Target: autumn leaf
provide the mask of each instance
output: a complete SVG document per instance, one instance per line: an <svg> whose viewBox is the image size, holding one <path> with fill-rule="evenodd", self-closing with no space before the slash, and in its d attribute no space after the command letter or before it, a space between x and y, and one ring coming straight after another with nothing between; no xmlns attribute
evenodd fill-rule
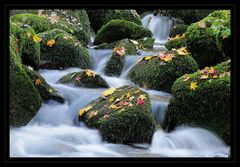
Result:
<svg viewBox="0 0 240 167"><path fill-rule="evenodd" d="M144 48L143 44L139 44L138 47L140 49L144 49Z"/></svg>
<svg viewBox="0 0 240 167"><path fill-rule="evenodd" d="M214 79L218 77L218 76L216 74L211 77Z"/></svg>
<svg viewBox="0 0 240 167"><path fill-rule="evenodd" d="M142 94L139 96L139 99L145 100L146 98L146 96Z"/></svg>
<svg viewBox="0 0 240 167"><path fill-rule="evenodd" d="M106 114L106 115L103 116L104 119L109 119L110 116Z"/></svg>
<svg viewBox="0 0 240 167"><path fill-rule="evenodd" d="M119 48L121 47L116 47L112 50L120 56L124 56L125 54L125 48L123 47Z"/></svg>
<svg viewBox="0 0 240 167"><path fill-rule="evenodd" d="M26 35L29 39L32 35L30 32L27 32Z"/></svg>
<svg viewBox="0 0 240 167"><path fill-rule="evenodd" d="M132 96L129 98L129 101L135 100L133 99L136 97Z"/></svg>
<svg viewBox="0 0 240 167"><path fill-rule="evenodd" d="M144 57L144 60L150 60L154 58L156 56L148 56Z"/></svg>
<svg viewBox="0 0 240 167"><path fill-rule="evenodd" d="M200 79L205 80L203 79L208 79L208 74L204 75L201 75Z"/></svg>
<svg viewBox="0 0 240 167"><path fill-rule="evenodd" d="M124 95L122 96L121 97L116 99L115 102L116 103L120 101L124 98Z"/></svg>
<svg viewBox="0 0 240 167"><path fill-rule="evenodd" d="M80 82L80 78L81 79L78 75L74 80L78 82Z"/></svg>
<svg viewBox="0 0 240 167"><path fill-rule="evenodd" d="M114 98L112 96L109 100L110 103L114 101Z"/></svg>
<svg viewBox="0 0 240 167"><path fill-rule="evenodd" d="M186 47L182 47L176 50L176 51L178 55L185 55L189 54L187 50L186 51Z"/></svg>
<svg viewBox="0 0 240 167"><path fill-rule="evenodd" d="M35 85L40 85L42 83L41 79L36 79L35 81Z"/></svg>
<svg viewBox="0 0 240 167"><path fill-rule="evenodd" d="M120 113L126 110L123 108L122 109L118 111Z"/></svg>
<svg viewBox="0 0 240 167"><path fill-rule="evenodd" d="M130 107L133 107L133 104L131 103L130 102L128 106Z"/></svg>
<svg viewBox="0 0 240 167"><path fill-rule="evenodd" d="M52 93L54 91L50 88L47 89L49 93Z"/></svg>
<svg viewBox="0 0 240 167"><path fill-rule="evenodd" d="M42 41L42 38L38 37L39 36L35 35L32 37L35 42L38 43Z"/></svg>
<svg viewBox="0 0 240 167"><path fill-rule="evenodd" d="M88 106L79 110L79 115L81 116L86 112L92 109L92 106Z"/></svg>
<svg viewBox="0 0 240 167"><path fill-rule="evenodd" d="M145 100L141 99L142 100L138 100L137 103L139 105L143 106L145 104Z"/></svg>
<svg viewBox="0 0 240 167"><path fill-rule="evenodd" d="M48 41L47 44L48 47L52 47L55 43L55 41L56 40L52 39Z"/></svg>
<svg viewBox="0 0 240 167"><path fill-rule="evenodd" d="M127 96L127 98L131 97L131 93L128 92L126 96Z"/></svg>
<svg viewBox="0 0 240 167"><path fill-rule="evenodd" d="M89 77L93 77L94 78L96 74L96 73L91 70L87 69L86 71L85 69L85 74Z"/></svg>
<svg viewBox="0 0 240 167"><path fill-rule="evenodd" d="M137 42L139 41L133 40L129 39L131 40L129 41L136 45L140 44Z"/></svg>
<svg viewBox="0 0 240 167"><path fill-rule="evenodd" d="M171 60L175 57L174 54L171 53L167 54L164 52L165 53L160 53L159 56L160 60L165 61L163 62L173 61Z"/></svg>
<svg viewBox="0 0 240 167"><path fill-rule="evenodd" d="M38 11L38 15L41 16L44 10L36 10Z"/></svg>
<svg viewBox="0 0 240 167"><path fill-rule="evenodd" d="M88 118L89 119L93 117L94 115L95 117L95 111L94 113L93 111L89 113Z"/></svg>
<svg viewBox="0 0 240 167"><path fill-rule="evenodd" d="M197 87L197 82L193 82L193 80L190 85L190 89L193 90L195 90L198 86Z"/></svg>
<svg viewBox="0 0 240 167"><path fill-rule="evenodd" d="M187 76L182 80L185 82L190 79L190 76L189 75L185 75Z"/></svg>
<svg viewBox="0 0 240 167"><path fill-rule="evenodd" d="M140 92L139 88L138 90L134 91L134 94L136 94Z"/></svg>
<svg viewBox="0 0 240 167"><path fill-rule="evenodd" d="M219 78L223 78L227 76L227 73L225 71L223 74L222 72L219 76Z"/></svg>
<svg viewBox="0 0 240 167"><path fill-rule="evenodd" d="M104 97L106 97L110 95L116 91L116 88L110 88L106 90L102 93L103 98Z"/></svg>
<svg viewBox="0 0 240 167"><path fill-rule="evenodd" d="M206 28L206 24L204 22L200 22L199 21L198 26L203 29Z"/></svg>
<svg viewBox="0 0 240 167"><path fill-rule="evenodd" d="M122 108L120 106L112 105L111 104L109 108L113 109L117 109Z"/></svg>
<svg viewBox="0 0 240 167"><path fill-rule="evenodd" d="M52 16L48 17L48 18L51 24L54 24L58 22L59 16Z"/></svg>

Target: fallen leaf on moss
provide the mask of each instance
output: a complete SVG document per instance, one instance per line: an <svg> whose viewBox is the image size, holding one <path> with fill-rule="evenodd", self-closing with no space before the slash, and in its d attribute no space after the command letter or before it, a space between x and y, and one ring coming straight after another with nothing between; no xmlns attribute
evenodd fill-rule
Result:
<svg viewBox="0 0 240 167"><path fill-rule="evenodd" d="M29 39L32 35L30 32L27 32L26 35Z"/></svg>
<svg viewBox="0 0 240 167"><path fill-rule="evenodd" d="M127 96L127 98L131 97L131 93L128 92L126 96Z"/></svg>
<svg viewBox="0 0 240 167"><path fill-rule="evenodd" d="M37 86L41 84L42 83L41 79L36 79L35 81L35 85L37 85Z"/></svg>
<svg viewBox="0 0 240 167"><path fill-rule="evenodd" d="M80 76L78 76L73 80L79 82L80 82L80 78L81 80Z"/></svg>
<svg viewBox="0 0 240 167"><path fill-rule="evenodd" d="M139 99L145 100L146 99L146 95L141 94L139 97Z"/></svg>
<svg viewBox="0 0 240 167"><path fill-rule="evenodd" d="M185 82L190 79L190 76L188 75L186 75L183 80Z"/></svg>
<svg viewBox="0 0 240 167"><path fill-rule="evenodd" d="M86 71L85 69L85 74L89 77L95 77L96 73L94 71L87 69Z"/></svg>
<svg viewBox="0 0 240 167"><path fill-rule="evenodd" d="M135 100L133 99L136 97L132 96L129 98L129 101Z"/></svg>
<svg viewBox="0 0 240 167"><path fill-rule="evenodd" d="M126 110L123 108L122 109L118 111L120 113Z"/></svg>
<svg viewBox="0 0 240 167"><path fill-rule="evenodd" d="M186 51L186 47L182 47L176 50L176 51L178 55L183 55L184 56L189 54L187 50Z"/></svg>
<svg viewBox="0 0 240 167"><path fill-rule="evenodd" d="M38 43L42 41L42 38L38 37L40 36L35 35L32 37L35 42Z"/></svg>
<svg viewBox="0 0 240 167"><path fill-rule="evenodd" d="M44 10L36 10L38 11L38 15L41 16Z"/></svg>
<svg viewBox="0 0 240 167"><path fill-rule="evenodd" d="M137 101L137 104L143 106L145 104L145 100L141 99Z"/></svg>
<svg viewBox="0 0 240 167"><path fill-rule="evenodd" d="M131 103L130 102L128 106L130 107L133 107L133 104Z"/></svg>
<svg viewBox="0 0 240 167"><path fill-rule="evenodd" d="M109 119L110 116L108 115L104 115L103 118L105 119Z"/></svg>
<svg viewBox="0 0 240 167"><path fill-rule="evenodd" d="M150 60L154 58L156 56L148 56L144 57L144 60Z"/></svg>
<svg viewBox="0 0 240 167"><path fill-rule="evenodd" d="M200 22L199 21L198 26L203 29L206 28L206 24L204 22Z"/></svg>
<svg viewBox="0 0 240 167"><path fill-rule="evenodd" d="M200 79L205 80L203 79L208 79L208 74L204 75L201 75Z"/></svg>
<svg viewBox="0 0 240 167"><path fill-rule="evenodd" d="M193 90L195 90L198 86L197 87L197 82L193 82L193 80L190 85L190 89Z"/></svg>
<svg viewBox="0 0 240 167"><path fill-rule="evenodd" d="M48 47L51 47L57 42L53 39L52 39L48 41L47 44Z"/></svg>
<svg viewBox="0 0 240 167"><path fill-rule="evenodd" d="M104 97L106 97L110 95L116 91L116 88L110 88L106 90L102 93L103 98Z"/></svg>
<svg viewBox="0 0 240 167"><path fill-rule="evenodd" d="M110 103L114 101L114 98L112 96L109 100Z"/></svg>
<svg viewBox="0 0 240 167"><path fill-rule="evenodd" d="M112 50L120 56L124 56L125 54L125 48L123 47L116 47Z"/></svg>
<svg viewBox="0 0 240 167"><path fill-rule="evenodd" d="M88 106L79 110L79 115L82 116L83 114L93 108L91 107L93 106Z"/></svg>
<svg viewBox="0 0 240 167"><path fill-rule="evenodd" d="M48 89L47 89L49 93L52 93L54 91L50 88Z"/></svg>
<svg viewBox="0 0 240 167"><path fill-rule="evenodd" d="M113 109L117 109L122 108L120 106L112 105L111 104L109 108Z"/></svg>
<svg viewBox="0 0 240 167"><path fill-rule="evenodd" d="M136 45L140 44L137 42L139 41L133 40L129 39L131 40L129 41Z"/></svg>

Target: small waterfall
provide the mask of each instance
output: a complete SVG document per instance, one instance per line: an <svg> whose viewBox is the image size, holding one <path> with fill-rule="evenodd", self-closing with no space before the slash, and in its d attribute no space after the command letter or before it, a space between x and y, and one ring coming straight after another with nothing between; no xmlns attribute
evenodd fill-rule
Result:
<svg viewBox="0 0 240 167"><path fill-rule="evenodd" d="M153 34L153 38L155 39L154 46L153 45L154 50L157 50L164 49L164 44L167 42L171 27L172 27L173 23L173 21L169 18L171 17L165 16L161 16L159 15L155 16L152 14L148 14L142 19L142 23L143 27L148 28Z"/></svg>
<svg viewBox="0 0 240 167"><path fill-rule="evenodd" d="M112 49L107 49L103 50L99 49L88 49L88 50L93 62L92 65L93 63L92 69L97 72L102 74L103 72L104 74L104 69L107 62L111 56L112 54Z"/></svg>
<svg viewBox="0 0 240 167"><path fill-rule="evenodd" d="M219 156L223 157L227 157L230 148L217 136L211 132L205 129L200 128L182 127L178 127L177 129L169 133L165 133L163 130L159 130L155 132L153 136L151 145L149 149L150 153L161 154L162 156L181 157L215 157Z"/></svg>

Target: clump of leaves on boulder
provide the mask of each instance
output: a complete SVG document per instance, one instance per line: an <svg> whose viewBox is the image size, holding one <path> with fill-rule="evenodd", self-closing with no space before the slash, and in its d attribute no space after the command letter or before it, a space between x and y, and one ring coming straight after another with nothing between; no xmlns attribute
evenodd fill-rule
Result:
<svg viewBox="0 0 240 167"><path fill-rule="evenodd" d="M165 46L168 50L175 49L173 48L177 49L183 47L185 47L187 45L186 40L185 34L179 35L179 34L174 37L172 38L169 38L167 44L166 42Z"/></svg>
<svg viewBox="0 0 240 167"><path fill-rule="evenodd" d="M104 88L108 88L109 86L105 80L98 74L89 69L87 69L83 71L70 73L62 77L59 81L59 82L64 83L72 83L76 86L82 87L95 88L99 88L103 87Z"/></svg>
<svg viewBox="0 0 240 167"><path fill-rule="evenodd" d="M138 61L135 66L131 69L128 75L129 78L134 82L142 87L147 88L165 91L167 92L171 92L171 87L177 78L187 73L191 73L198 70L198 66L196 62L187 51L186 48L182 47L184 48L175 49L171 51L163 52L156 56L147 56Z"/></svg>
<svg viewBox="0 0 240 167"><path fill-rule="evenodd" d="M231 104L230 81L230 60L211 67L207 67L192 74L187 74L177 79L172 88L173 95L169 105L166 117L164 128L170 131L176 126L183 124L185 125L198 126L206 128L212 131L224 139L225 142L230 143L230 129L231 121L230 123Z"/></svg>
<svg viewBox="0 0 240 167"><path fill-rule="evenodd" d="M104 91L101 97L92 102L87 106L79 110L79 121L83 121L86 125L90 127L97 128L103 136L103 138L109 142L118 143L127 143L146 142L150 142L153 134L155 130L156 123L151 112L151 106L148 94L136 87L130 86L125 86L118 88L110 88Z"/></svg>

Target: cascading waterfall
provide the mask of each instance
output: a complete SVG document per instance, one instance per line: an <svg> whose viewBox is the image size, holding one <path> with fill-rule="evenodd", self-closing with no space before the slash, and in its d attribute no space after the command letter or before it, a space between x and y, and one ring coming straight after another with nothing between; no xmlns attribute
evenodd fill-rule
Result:
<svg viewBox="0 0 240 167"><path fill-rule="evenodd" d="M51 100L43 104L39 111L27 126L18 128L10 127L10 156L13 157L173 157L180 156L184 157L188 156L193 157L205 156L210 157L217 157L215 156L227 157L230 148L223 143L222 140L209 131L204 129L187 127L179 128L167 134L161 130L157 130L154 134L151 144L143 143L130 145L116 144L108 143L102 140L101 136L97 130L88 128L83 124L79 124L77 117L79 109L85 106L94 99L98 98L105 89L93 89L78 87L70 84L66 85L56 82L63 76L69 73L81 70L80 68L70 68L65 70L39 70L39 72L46 80L50 85L63 94L66 101L63 105ZM111 77L103 75L103 70L107 61L111 55L112 50L98 50L90 49L89 51L93 61L93 65L92 69L103 77L111 87L119 87L128 84L134 85L131 81L127 79L127 74L139 58L145 55L151 55L151 52L145 52L140 56L126 56L126 60L120 77ZM144 90L149 94L152 106L152 111L157 122L162 123L171 94L160 91L152 90Z"/></svg>
<svg viewBox="0 0 240 167"><path fill-rule="evenodd" d="M144 17L143 16L142 23L143 27L148 28L153 34L153 38L155 39L153 49L158 50L164 50L164 44L167 42L171 27L172 27L173 23L172 19L169 18L171 17L166 16L162 16L158 15L154 16L153 14L149 14Z"/></svg>

